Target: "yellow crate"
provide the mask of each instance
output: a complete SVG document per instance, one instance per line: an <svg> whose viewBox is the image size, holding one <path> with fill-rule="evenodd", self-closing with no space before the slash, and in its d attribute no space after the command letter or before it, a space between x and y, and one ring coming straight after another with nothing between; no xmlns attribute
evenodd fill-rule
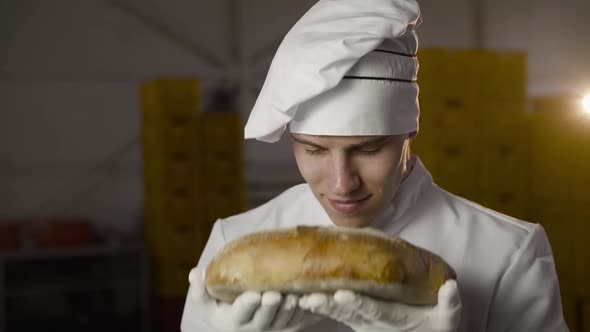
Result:
<svg viewBox="0 0 590 332"><path fill-rule="evenodd" d="M152 263L152 288L156 295L174 297L181 297L186 296L189 286L188 275L191 269L197 264L198 256L197 256L192 260L188 259L182 260L176 260L172 259L164 260L154 260Z"/></svg>
<svg viewBox="0 0 590 332"><path fill-rule="evenodd" d="M218 178L214 183L213 181L207 191L207 203L211 206L228 205L236 207L241 211L241 209L245 208L245 187L243 178L234 177L233 179L229 178Z"/></svg>
<svg viewBox="0 0 590 332"><path fill-rule="evenodd" d="M585 184L590 182L590 174L587 170L590 162L590 118L583 114L571 100L565 99L561 101L549 98L536 100L534 104L534 111L532 115L532 121L533 191L535 196L545 198L567 198L573 200L585 197L587 192Z"/></svg>
<svg viewBox="0 0 590 332"><path fill-rule="evenodd" d="M171 110L162 107L166 105L159 105L160 108L153 112L143 109L142 118L142 133L145 135L157 137L160 139L165 139L164 135L169 135L168 130L179 130L183 129L192 130L201 130L200 128L204 125L203 117L204 117L203 113L199 113L197 108L189 111L185 114L176 114L175 116L167 115Z"/></svg>
<svg viewBox="0 0 590 332"><path fill-rule="evenodd" d="M532 219L531 215L529 197L525 191L516 192L507 190L503 191L494 191L484 190L481 196L481 204L486 207L499 212L522 220L529 221Z"/></svg>
<svg viewBox="0 0 590 332"><path fill-rule="evenodd" d="M204 168L202 160L196 158L194 161L185 162L181 160L177 161L172 161L162 166L162 171L161 176L163 180L167 182L169 187L174 188L185 187L193 191L199 192L206 181L202 174Z"/></svg>
<svg viewBox="0 0 590 332"><path fill-rule="evenodd" d="M479 202L481 201L481 191L477 184L477 177L467 171L468 172L446 173L437 173L433 175L433 181L443 189L461 197L474 201Z"/></svg>
<svg viewBox="0 0 590 332"><path fill-rule="evenodd" d="M435 144L434 159L434 164L430 170L433 177L434 181L444 189L463 197L473 200L479 200L481 191L479 162L475 148L469 140L454 143L449 141L449 137L444 137Z"/></svg>
<svg viewBox="0 0 590 332"><path fill-rule="evenodd" d="M418 76L427 77L433 77L442 76L446 75L446 69L445 64L448 64L450 60L449 57L449 49L441 48L420 48L418 51L418 59L420 66L420 70Z"/></svg>
<svg viewBox="0 0 590 332"><path fill-rule="evenodd" d="M422 96L430 96L441 95L459 97L478 100L484 99L503 100L524 100L526 83L526 54L521 52L502 52L473 49L423 49L417 54L420 62L420 71L418 77Z"/></svg>
<svg viewBox="0 0 590 332"><path fill-rule="evenodd" d="M191 259L198 256L203 249L205 244L200 239L195 230L187 226L187 228L174 228L170 225L153 223L155 224L146 225L145 230L145 239L147 247L151 257L182 259Z"/></svg>
<svg viewBox="0 0 590 332"><path fill-rule="evenodd" d="M506 144L504 145L489 146L482 150L480 154L480 183L484 192L497 193L501 194L505 193L516 196L529 197L531 188L531 176L530 172L531 164L528 148L524 146Z"/></svg>
<svg viewBox="0 0 590 332"><path fill-rule="evenodd" d="M455 61L460 64L460 74L466 81L464 95L479 99L506 100L524 100L526 83L525 81L526 63L526 55L523 53L490 51L480 50L462 50L455 53Z"/></svg>
<svg viewBox="0 0 590 332"><path fill-rule="evenodd" d="M448 49L438 48L421 48L417 54L420 66L419 67L419 76L427 77L436 76L434 77L445 75L445 68L444 64L448 63L449 51Z"/></svg>
<svg viewBox="0 0 590 332"><path fill-rule="evenodd" d="M184 118L188 115L199 112L200 108L200 98L199 83L197 80L188 78L171 78L169 79L156 79L147 81L142 84L140 91L142 113L159 119L165 118L167 119Z"/></svg>
<svg viewBox="0 0 590 332"><path fill-rule="evenodd" d="M160 199L160 197L165 197L186 196L188 191L195 192L195 197L199 193L205 190L206 186L205 181L201 175L195 174L191 177L171 176L162 176L146 177L144 181L144 195L152 199Z"/></svg>
<svg viewBox="0 0 590 332"><path fill-rule="evenodd" d="M488 73L491 75L484 79L487 96L503 100L511 100L524 101L526 98L526 53L494 53L493 66Z"/></svg>
<svg viewBox="0 0 590 332"><path fill-rule="evenodd" d="M441 95L441 96L429 99L424 101L429 106L429 115L434 123L438 132L443 135L448 134L461 134L478 132L480 124L479 108L480 108L478 101L473 100L462 97L457 97L450 95ZM461 132L456 133L455 130L461 130Z"/></svg>
<svg viewBox="0 0 590 332"><path fill-rule="evenodd" d="M569 209L567 201L546 200L534 199L531 204L531 212L533 216L533 222L539 223L544 227L553 250L557 271L562 291L569 294L576 294L578 291L578 282L576 261L577 247L575 239L577 230L576 221L576 213Z"/></svg>
<svg viewBox="0 0 590 332"><path fill-rule="evenodd" d="M170 191L180 187L192 188L192 190L197 191L201 188L206 179L203 177L203 167L195 163L170 161L169 163L152 162L151 164L144 166L144 182L158 191Z"/></svg>
<svg viewBox="0 0 590 332"><path fill-rule="evenodd" d="M198 142L196 139L190 140L179 140L175 143L165 142L162 140L152 140L148 138L144 138L142 145L142 154L144 162L148 163L157 162L167 162L171 160L197 160L202 157L202 142Z"/></svg>
<svg viewBox="0 0 590 332"><path fill-rule="evenodd" d="M466 98L475 99L489 98L489 89L488 87L490 79L489 69L493 66L493 57L491 53L479 50L473 50L467 49L465 50L459 50L453 53L453 61L457 63L458 70L455 74L460 82L458 91Z"/></svg>
<svg viewBox="0 0 590 332"><path fill-rule="evenodd" d="M439 96L441 87L447 86L448 82L446 82L447 76L446 70L447 66L453 65L448 58L448 51L444 49L430 48L431 49L423 48L418 51L419 68L418 77L418 83L420 87L420 102L422 103L424 97Z"/></svg>
<svg viewBox="0 0 590 332"><path fill-rule="evenodd" d="M590 199L586 198L585 200L579 201L566 207L574 211L576 218L576 230L574 239L576 244L576 275L578 279L577 286L578 294L590 300L590 241L587 240L590 238Z"/></svg>
<svg viewBox="0 0 590 332"><path fill-rule="evenodd" d="M429 171L434 167L435 161L433 142L429 137L420 133L417 138L412 141L410 147L412 153L417 155Z"/></svg>
<svg viewBox="0 0 590 332"><path fill-rule="evenodd" d="M143 167L143 175L144 191L145 195L150 196L170 195L179 190L189 190L192 192L201 192L205 189L206 179L204 172L205 168L203 158L194 154L182 154L178 153L168 158L144 158Z"/></svg>
<svg viewBox="0 0 590 332"><path fill-rule="evenodd" d="M507 193L522 196L530 197L531 189L530 169L526 167L531 165L525 161L522 165L508 164L504 165L483 159L481 163L480 172L478 176L478 183L483 191L494 193ZM507 158L503 160L508 163L517 160L521 158Z"/></svg>
<svg viewBox="0 0 590 332"><path fill-rule="evenodd" d="M206 208L207 204L204 195L201 197L190 197L164 196L156 198L146 197L146 222L151 223L177 225L184 225L204 222L206 218Z"/></svg>
<svg viewBox="0 0 590 332"><path fill-rule="evenodd" d="M241 182L243 177L244 169L244 165L242 160L236 160L208 159L206 162L205 171L210 181L226 181L223 179L230 179L230 181L237 181ZM211 178L216 177L218 178Z"/></svg>
<svg viewBox="0 0 590 332"><path fill-rule="evenodd" d="M157 195L166 194L180 188L187 188L193 191L198 191L205 187L206 178L204 175L204 167L198 162L178 162L171 160L155 160L151 162L145 162L143 166L143 173L144 191L148 195L156 194Z"/></svg>
<svg viewBox="0 0 590 332"><path fill-rule="evenodd" d="M244 191L240 188L235 188L233 189L228 189L224 191L220 190L212 191L208 192L208 201L207 210L209 214L209 218L212 220L216 220L218 218L223 218L246 211L246 197Z"/></svg>
<svg viewBox="0 0 590 332"><path fill-rule="evenodd" d="M146 244L152 256L154 257L191 259L199 256L207 241L212 228L214 220L210 220L208 216L204 215L192 220L187 217L184 223L173 223L157 222L146 223L144 233Z"/></svg>
<svg viewBox="0 0 590 332"><path fill-rule="evenodd" d="M180 181L176 184L172 181L162 184L160 191L145 191L146 202L152 204L156 207L160 207L165 210L184 209L198 210L202 208L202 202L205 198L204 193L206 192L206 188L203 179L199 179L200 182L188 182L181 183Z"/></svg>
<svg viewBox="0 0 590 332"><path fill-rule="evenodd" d="M163 190L174 189L180 187L188 187L197 192L202 187L206 180L203 174L204 168L202 164L202 160L191 161L175 160L155 160L144 165L144 182L152 187L152 182L158 190Z"/></svg>
<svg viewBox="0 0 590 332"><path fill-rule="evenodd" d="M200 150L202 143L203 145L200 129L196 124L191 126L171 126L163 128L162 133L162 145L166 148L172 147L190 151L196 148Z"/></svg>
<svg viewBox="0 0 590 332"><path fill-rule="evenodd" d="M421 102L420 129L417 137L412 143L412 150L419 155L421 159L431 172L436 172L435 168L441 158L445 158L445 155L452 154L455 149L464 150L463 145L473 145L473 137L477 130L474 121L473 115L463 102L450 100L442 96L435 96L428 98L424 98Z"/></svg>
<svg viewBox="0 0 590 332"><path fill-rule="evenodd" d="M159 79L148 81L143 84L140 91L141 99L142 129L142 150L144 163L148 168L152 164L176 158L194 158L193 155L198 155L201 151L199 138L201 122L199 110L199 88L197 80L185 79Z"/></svg>
<svg viewBox="0 0 590 332"><path fill-rule="evenodd" d="M413 139L410 146L412 153L417 154L428 170L434 165L434 142L439 138L437 133L438 129L432 115L436 110L437 105L433 105L426 102L420 102L421 111L420 109L419 131L417 137Z"/></svg>
<svg viewBox="0 0 590 332"><path fill-rule="evenodd" d="M590 332L590 300L586 299L583 304L582 311L581 323L583 332Z"/></svg>
<svg viewBox="0 0 590 332"><path fill-rule="evenodd" d="M204 131L204 137L207 141L208 145L214 145L218 143L224 144L228 142L234 143L236 142L241 144L244 138L243 133L243 122L239 113L235 112L220 112L218 113L211 112L207 113L203 113Z"/></svg>
<svg viewBox="0 0 590 332"><path fill-rule="evenodd" d="M492 143L501 139L508 140L514 136L518 138L525 136L530 136L531 126L531 114L527 112L527 105L525 101L513 100L505 100L483 99L479 101L480 105L478 106L482 127Z"/></svg>
<svg viewBox="0 0 590 332"><path fill-rule="evenodd" d="M172 110L164 108L165 105L156 105L155 110L147 108L143 108L141 117L142 133L161 137L164 132L167 128L198 128L202 126L202 119L203 115L199 112L198 108L187 109L181 109L181 111L177 111L173 115L169 114ZM185 114L180 112L184 110Z"/></svg>
<svg viewBox="0 0 590 332"><path fill-rule="evenodd" d="M568 327L571 332L577 332L578 330L579 319L578 314L578 299L574 296L562 296L561 301L564 318Z"/></svg>

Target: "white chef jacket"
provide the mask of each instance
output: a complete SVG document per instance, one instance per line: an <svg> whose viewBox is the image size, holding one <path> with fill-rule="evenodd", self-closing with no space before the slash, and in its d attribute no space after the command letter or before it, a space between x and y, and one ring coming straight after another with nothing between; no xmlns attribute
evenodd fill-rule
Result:
<svg viewBox="0 0 590 332"><path fill-rule="evenodd" d="M433 183L432 177L417 157L413 156L415 163L413 170L403 182L393 202L371 227L393 234L441 256L457 273L457 282L463 306L459 332L487 331L491 332L568 331L562 312L559 287L551 248L542 226L522 221L499 213L445 191ZM314 196L307 184L300 184L289 189L262 206L241 214L217 221L214 225L209 240L197 264L203 270L221 247L229 241L252 232L299 225L335 226ZM187 297L181 327L182 332L202 332L215 330L208 327L195 304ZM301 332L324 331L353 331L348 327L326 318L319 323L306 328Z"/></svg>

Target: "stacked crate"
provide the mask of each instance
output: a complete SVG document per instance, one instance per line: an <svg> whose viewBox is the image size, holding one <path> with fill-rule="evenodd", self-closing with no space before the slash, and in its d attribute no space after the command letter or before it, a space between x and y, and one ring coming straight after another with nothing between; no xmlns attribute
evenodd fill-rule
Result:
<svg viewBox="0 0 590 332"><path fill-rule="evenodd" d="M205 165L205 173L207 177L206 197L207 207L207 219L213 221L219 218L230 216L245 211L246 203L244 169L245 169L243 152L243 125L238 112L209 112L204 114L204 126L203 134Z"/></svg>
<svg viewBox="0 0 590 332"><path fill-rule="evenodd" d="M216 219L242 212L245 208L245 188L243 174L242 126L239 114L230 110L215 110L218 112L200 112L199 82L191 79L159 79L145 82L141 90L142 136L144 175L145 210L145 240L152 259L153 272L152 283L155 294L167 299L183 298L188 288L188 272L195 266L207 240L212 226Z"/></svg>
<svg viewBox="0 0 590 332"><path fill-rule="evenodd" d="M420 93L419 100L421 109L419 134L412 145L413 150L418 154L434 177L434 180L444 188L464 197L474 198L478 191L474 186L478 173L478 168L476 162L476 150L477 144L474 140L474 134L478 132L478 126L476 114L471 111L471 100L467 99L460 90L461 85L466 85L461 78L457 78L459 70L457 60L451 51L439 49L421 50L419 54L420 69L418 82L420 86Z"/></svg>
<svg viewBox="0 0 590 332"><path fill-rule="evenodd" d="M492 102L483 106L482 118L484 122L481 159L480 160L481 173L480 184L482 189L481 204L490 208L524 220L530 220L531 216L530 196L531 184L530 168L532 161L530 134L531 130L530 114L525 112L525 100L500 100L496 104Z"/></svg>
<svg viewBox="0 0 590 332"><path fill-rule="evenodd" d="M436 182L446 189L498 211L523 219L541 223L547 232L553 251L561 286L564 315L572 331L590 331L590 197L585 193L590 180L590 115L582 111L580 98L543 98L535 101L531 112L526 112L525 93L525 56L519 53L503 54L472 50L452 51L430 48L419 53L421 68L419 76L421 113L421 130L412 146L431 172Z"/></svg>
<svg viewBox="0 0 590 332"><path fill-rule="evenodd" d="M570 329L590 330L590 317L585 309L590 305L590 245L588 239L590 235L590 198L586 190L590 182L590 115L583 112L580 98L546 97L534 100L532 119L533 128L532 143L533 150L532 179L532 200L534 207L534 219L542 224L546 230L553 249L564 302L569 304L569 310L575 310L575 314L567 314L575 323Z"/></svg>
<svg viewBox="0 0 590 332"><path fill-rule="evenodd" d="M524 53L501 53L479 50L461 50L425 49L419 52L420 70L419 76L421 113L420 120L420 132L412 146L432 174L435 181L445 189L499 211L521 218L529 218L528 192L530 183L528 173L530 162L529 122L525 107L525 75L526 59Z"/></svg>

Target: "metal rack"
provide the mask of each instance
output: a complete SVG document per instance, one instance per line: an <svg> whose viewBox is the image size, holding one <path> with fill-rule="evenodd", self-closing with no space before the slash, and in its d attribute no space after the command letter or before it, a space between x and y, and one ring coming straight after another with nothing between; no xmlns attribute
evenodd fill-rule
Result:
<svg viewBox="0 0 590 332"><path fill-rule="evenodd" d="M26 298L34 299L50 310L53 303L47 302L47 297L53 294L83 294L88 297L87 303L92 303L93 296L97 299L97 294L114 293L121 290L134 293L139 319L137 323L137 331L146 332L150 330L150 306L149 263L141 245L123 245L107 244L79 248L53 249L44 250L34 249L14 253L0 254L0 332L8 332L9 325L35 320L34 314L30 313L30 318L25 313L20 321L14 322L8 313L15 309L10 307L11 300ZM60 270L60 265L78 267L76 273Z"/></svg>

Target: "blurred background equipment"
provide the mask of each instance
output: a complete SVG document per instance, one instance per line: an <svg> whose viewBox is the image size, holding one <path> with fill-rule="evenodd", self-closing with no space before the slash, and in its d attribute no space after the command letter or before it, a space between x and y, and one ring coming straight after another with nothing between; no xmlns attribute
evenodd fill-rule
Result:
<svg viewBox="0 0 590 332"><path fill-rule="evenodd" d="M587 190L590 179L590 118L584 111L579 97L561 96L536 98L533 102L532 122L533 126L533 162L531 171L532 183L532 203L534 208L531 212L531 220L537 220L545 227L553 250L560 282L566 316L584 331L590 328L590 318L584 311L590 304L590 242L587 238L590 234L590 197Z"/></svg>
<svg viewBox="0 0 590 332"><path fill-rule="evenodd" d="M587 113L590 113L590 95L587 95L582 98L582 103L583 111Z"/></svg>
<svg viewBox="0 0 590 332"><path fill-rule="evenodd" d="M524 53L497 52L481 50L458 50L424 49L419 51L420 67L419 77L421 114L420 119L420 133L413 143L413 147L440 186L456 194L478 202L485 206L526 220L529 215L530 171L530 115L526 111L525 83L526 57Z"/></svg>
<svg viewBox="0 0 590 332"><path fill-rule="evenodd" d="M445 189L490 208L521 219L542 224L548 234L553 250L560 282L565 316L572 331L587 331L590 327L590 318L587 313L590 306L590 240L590 199L587 190L590 180L590 119L584 108L588 102L588 97L553 96L539 97L527 102L525 90L526 57L524 53L471 50L422 49L419 54L421 67L419 76L421 113L420 133L411 146L432 173L435 182Z"/></svg>
<svg viewBox="0 0 590 332"><path fill-rule="evenodd" d="M127 331L131 330L144 331L149 328L149 290L147 267L143 247L131 244L110 243L100 238L87 218L69 217L55 217L5 221L0 224L0 290L0 330L7 331L51 330L72 331Z"/></svg>
<svg viewBox="0 0 590 332"><path fill-rule="evenodd" d="M144 235L152 267L152 288L154 296L153 317L162 331L171 331L179 326L183 307L188 288L188 273L197 263L215 220L245 211L246 206L243 155L243 143L242 124L239 114L235 110L235 96L230 89L217 89L205 110L201 110L200 88L197 79L153 79L143 84L141 91L142 136L145 213Z"/></svg>
<svg viewBox="0 0 590 332"><path fill-rule="evenodd" d="M214 220L257 206L302 180L293 158L289 138L273 144L241 140L242 125L254 103L273 56L286 31L318 0L143 1L139 0L52 1L0 0L0 107L3 113L0 122L0 332L33 330L86 331L178 331L190 269L196 263ZM538 1L531 3L508 1L420 1L424 22L419 29L420 45L421 131L412 145L442 187L494 209L545 226L557 263L566 316L571 332L590 332L590 250L585 240L590 237L588 145L589 102L590 74L590 22L582 13L590 12L590 1Z"/></svg>

